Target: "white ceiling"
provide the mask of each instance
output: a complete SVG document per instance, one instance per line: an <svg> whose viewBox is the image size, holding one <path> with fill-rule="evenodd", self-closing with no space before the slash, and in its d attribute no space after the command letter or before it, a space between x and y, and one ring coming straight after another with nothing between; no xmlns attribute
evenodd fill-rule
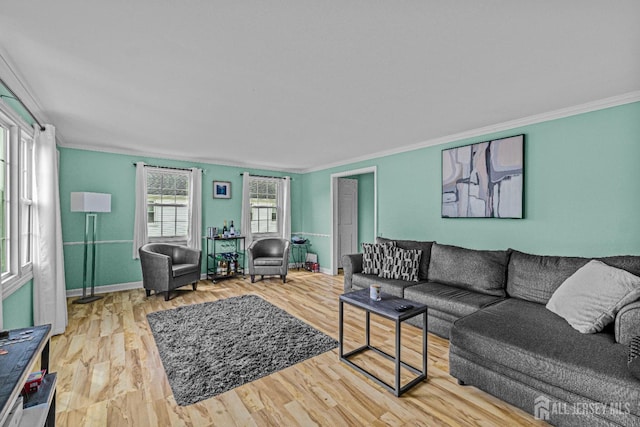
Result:
<svg viewBox="0 0 640 427"><path fill-rule="evenodd" d="M431 141L445 136L640 90L640 0L547 0L385 1L315 0L223 1L115 0L4 1L0 10L0 53L34 99L25 99L38 117L55 125L61 146L285 170L309 170Z"/></svg>

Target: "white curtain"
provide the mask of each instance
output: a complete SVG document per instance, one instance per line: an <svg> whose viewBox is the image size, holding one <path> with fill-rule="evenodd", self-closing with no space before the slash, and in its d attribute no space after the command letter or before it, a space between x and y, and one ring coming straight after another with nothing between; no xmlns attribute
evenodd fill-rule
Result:
<svg viewBox="0 0 640 427"><path fill-rule="evenodd" d="M55 127L46 124L44 132L36 127L34 138L34 218L33 239L34 243L33 264L34 284L33 288L34 302L34 325L52 324L52 334L63 334L67 324L66 290L60 208L58 158L55 140Z"/></svg>
<svg viewBox="0 0 640 427"><path fill-rule="evenodd" d="M191 173L189 197L189 219L190 217L188 236L187 246L197 250L201 250L202 244L201 238L202 228L202 171L197 168L192 168Z"/></svg>
<svg viewBox="0 0 640 427"><path fill-rule="evenodd" d="M248 172L244 172L243 175L242 198L241 222L241 226L240 230L243 236L245 236L245 244L248 246L253 240L253 236L251 232L251 223L250 192L250 175Z"/></svg>
<svg viewBox="0 0 640 427"><path fill-rule="evenodd" d="M138 249L142 246L147 243L148 239L147 230L147 208L146 189L147 185L146 181L145 166L145 162L136 162L136 178L135 191L136 195L135 204L134 230L133 243L133 259L138 259L139 257Z"/></svg>
<svg viewBox="0 0 640 427"><path fill-rule="evenodd" d="M282 184L282 187L280 192L282 200L278 203L282 207L283 213L282 228L281 232L283 238L287 240L291 240L291 190L290 185L291 181L290 177L284 177Z"/></svg>

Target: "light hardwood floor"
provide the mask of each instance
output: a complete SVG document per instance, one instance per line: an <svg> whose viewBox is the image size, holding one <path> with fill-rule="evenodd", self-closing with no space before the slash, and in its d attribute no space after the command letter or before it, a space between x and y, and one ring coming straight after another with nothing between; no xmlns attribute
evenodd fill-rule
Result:
<svg viewBox="0 0 640 427"><path fill-rule="evenodd" d="M51 369L58 372L56 420L59 426L298 426L387 426L479 425L486 426L545 425L529 415L475 388L459 386L448 373L448 341L429 334L428 353L428 379L398 398L338 360L338 348L200 403L182 407L175 402L146 319L148 313L189 304L201 303L250 293L258 295L334 338L338 339L338 297L342 292L342 278L315 273L291 271L285 284L275 278L251 284L248 279L236 278L215 284L202 280L195 292L186 287L167 303L162 296L146 297L142 289L106 294L104 299L86 305L68 304L69 324L65 334L52 339ZM402 329L403 360L420 367L421 330L406 324ZM345 335L350 349L364 337L364 316L361 311L345 305ZM372 342L381 347L393 352L393 323L372 315ZM385 359L363 356L358 361L389 382L392 377L392 365Z"/></svg>

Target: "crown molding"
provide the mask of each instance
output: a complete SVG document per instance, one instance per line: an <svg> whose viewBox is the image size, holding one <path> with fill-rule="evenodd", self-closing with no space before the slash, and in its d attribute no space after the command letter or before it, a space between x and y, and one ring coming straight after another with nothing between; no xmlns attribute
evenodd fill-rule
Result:
<svg viewBox="0 0 640 427"><path fill-rule="evenodd" d="M395 148L332 163L302 170L298 173L309 173L347 165L425 148L499 132L534 124L545 122L609 108L632 103L640 101L640 91L634 91L628 93L552 111L479 128L429 140L414 144Z"/></svg>
<svg viewBox="0 0 640 427"><path fill-rule="evenodd" d="M67 144L58 139L58 145L64 148L78 149L89 151L148 157L170 160L253 169L300 174L310 173L393 155L421 149L508 130L529 125L550 121L636 102L640 102L640 91L634 91L628 93L561 109L496 124L474 129L388 150L378 152L307 169L281 167L269 164L260 164L238 161L221 160L213 158L199 158L187 156L177 156L173 154L153 152L148 152L124 148L104 147L99 148L91 145L77 144Z"/></svg>
<svg viewBox="0 0 640 427"><path fill-rule="evenodd" d="M299 174L304 173L302 169L279 167L275 165L223 160L213 158L209 158L182 156L167 153L151 152L123 148L103 147L97 147L92 145L76 144L69 144L58 141L58 146L63 148L76 149L88 151L134 156L149 157L159 159L190 162L202 164L227 166L263 170L275 172L283 172L295 174Z"/></svg>

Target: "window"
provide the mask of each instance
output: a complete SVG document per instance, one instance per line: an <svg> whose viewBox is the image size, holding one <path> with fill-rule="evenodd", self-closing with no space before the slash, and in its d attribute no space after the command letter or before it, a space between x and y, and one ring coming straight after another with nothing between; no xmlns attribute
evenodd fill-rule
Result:
<svg viewBox="0 0 640 427"><path fill-rule="evenodd" d="M190 172L179 170L148 167L145 169L147 182L147 226L149 241L187 240L189 227L189 190Z"/></svg>
<svg viewBox="0 0 640 427"><path fill-rule="evenodd" d="M251 208L250 214L251 234L279 234L278 193L280 185L279 180L260 178L251 178L249 186L249 200Z"/></svg>
<svg viewBox="0 0 640 427"><path fill-rule="evenodd" d="M9 295L32 277L32 254L33 204L32 200L33 192L33 153L34 149L31 129L18 119L13 119L11 113L3 109L3 105L0 105L0 263L3 292L3 297Z"/></svg>
<svg viewBox="0 0 640 427"><path fill-rule="evenodd" d="M0 247L1 265L1 273L3 277L9 272L10 256L9 236L10 226L10 208L7 188L9 188L8 158L9 152L9 139L10 141L9 128L0 124L0 197L1 201L0 214L0 235L1 243Z"/></svg>

